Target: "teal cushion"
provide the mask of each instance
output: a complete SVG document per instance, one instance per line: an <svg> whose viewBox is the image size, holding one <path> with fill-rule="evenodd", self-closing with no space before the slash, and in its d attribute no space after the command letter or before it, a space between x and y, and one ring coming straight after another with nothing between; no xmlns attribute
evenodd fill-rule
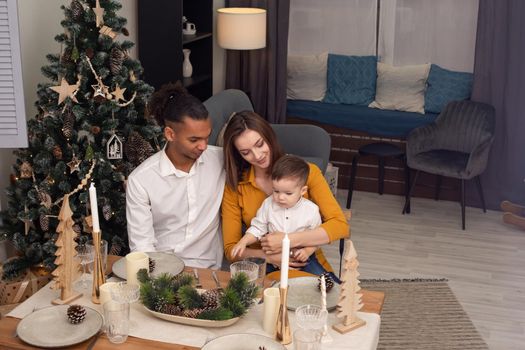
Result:
<svg viewBox="0 0 525 350"><path fill-rule="evenodd" d="M451 71L440 67L438 65L432 64L428 79L427 80L427 89L425 95L425 112L440 113L445 106L450 102L464 100L470 98L472 87L473 77L473 73Z"/></svg>
<svg viewBox="0 0 525 350"><path fill-rule="evenodd" d="M327 77L327 91L323 102L337 104L367 105L373 101L375 97L377 73L376 74L377 60L377 56L346 56L344 55L328 54Z"/></svg>

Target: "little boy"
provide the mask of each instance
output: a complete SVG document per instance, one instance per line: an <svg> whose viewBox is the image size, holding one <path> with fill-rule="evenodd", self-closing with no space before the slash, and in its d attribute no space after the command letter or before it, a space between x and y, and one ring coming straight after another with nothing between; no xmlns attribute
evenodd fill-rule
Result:
<svg viewBox="0 0 525 350"><path fill-rule="evenodd" d="M309 166L303 159L291 155L284 155L274 165L272 171L272 178L273 194L264 200L255 217L251 220L251 225L241 239L234 247L232 251L233 256L241 256L248 245L255 243L265 234L276 231L288 233L297 232L313 229L320 226L322 222L318 206L302 196L307 192L306 182L309 174ZM301 262L308 262L301 270L307 272L318 275L327 272L318 261L314 253L318 247L305 247L291 251L291 257ZM329 273L335 281L339 281L333 273ZM270 264L267 268L267 273L273 270Z"/></svg>

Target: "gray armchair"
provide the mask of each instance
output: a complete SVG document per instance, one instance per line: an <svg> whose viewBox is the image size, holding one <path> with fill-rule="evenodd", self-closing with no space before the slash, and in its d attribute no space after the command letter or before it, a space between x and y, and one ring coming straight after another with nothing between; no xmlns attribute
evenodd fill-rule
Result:
<svg viewBox="0 0 525 350"><path fill-rule="evenodd" d="M457 101L449 103L433 123L413 130L407 137L407 163L410 168L417 170L403 211L405 213L410 204L410 198L413 192L420 170L429 173L441 176L456 178L461 180L461 195L462 229L465 229L465 181L475 177L484 212L486 212L480 177L487 165L490 149L494 136L495 112L493 106L473 101ZM438 179L436 193L436 200L439 196L440 181Z"/></svg>
<svg viewBox="0 0 525 350"><path fill-rule="evenodd" d="M326 131L319 127L311 125L293 124L271 124L283 149L287 153L296 155L304 159L317 165L324 174L329 160L331 142L330 137ZM242 90L229 89L218 93L206 100L204 104L210 114L213 125L213 130L208 142L213 145L217 145L217 138L222 128L233 113L245 110L253 111L252 105L247 95Z"/></svg>

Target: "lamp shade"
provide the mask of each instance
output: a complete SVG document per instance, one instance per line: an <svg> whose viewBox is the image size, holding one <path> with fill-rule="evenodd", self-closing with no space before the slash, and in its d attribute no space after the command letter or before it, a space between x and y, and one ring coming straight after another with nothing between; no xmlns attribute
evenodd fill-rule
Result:
<svg viewBox="0 0 525 350"><path fill-rule="evenodd" d="M218 45L223 48L227 49L248 50L264 48L266 45L266 10L257 8L222 8L217 10L217 31Z"/></svg>

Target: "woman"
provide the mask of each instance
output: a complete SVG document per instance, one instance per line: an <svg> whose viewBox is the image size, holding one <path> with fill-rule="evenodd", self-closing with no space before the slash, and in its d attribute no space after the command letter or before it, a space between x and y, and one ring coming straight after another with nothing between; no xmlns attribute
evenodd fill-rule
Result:
<svg viewBox="0 0 525 350"><path fill-rule="evenodd" d="M236 243L241 239L243 225L248 228L252 219L263 202L272 192L271 171L273 165L283 154L274 132L269 123L253 112L244 111L235 114L229 122L224 133L224 158L226 173L226 185L222 205L222 227L225 253L228 260L233 261L232 250ZM308 191L304 196L318 205L323 222L320 227L295 235L289 231L290 248L297 248L309 246L320 246L349 236L349 228L343 213L336 200L333 196L319 168L313 164L309 164L310 168L310 174L307 181ZM280 232L274 232L263 237L260 246L251 246L244 251L243 255L234 259L241 259L252 256L266 258L268 263L280 265L281 251L281 245L284 233ZM332 271L321 250L317 250L316 254L319 261L327 271ZM290 267L301 267L305 265L292 258L290 260Z"/></svg>

